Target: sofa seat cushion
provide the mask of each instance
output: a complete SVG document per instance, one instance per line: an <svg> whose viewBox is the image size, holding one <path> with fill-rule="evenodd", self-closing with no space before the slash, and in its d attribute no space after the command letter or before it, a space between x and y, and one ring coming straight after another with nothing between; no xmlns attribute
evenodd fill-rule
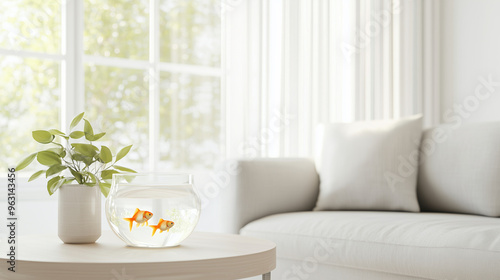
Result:
<svg viewBox="0 0 500 280"><path fill-rule="evenodd" d="M327 264L430 279L499 279L500 275L500 218L495 218L460 214L357 211L321 211L317 212L301 212L273 215L251 222L241 230L240 234L273 240L277 245L277 258L300 260L305 271L313 269L316 264ZM291 267L283 277L300 277L296 268Z"/></svg>

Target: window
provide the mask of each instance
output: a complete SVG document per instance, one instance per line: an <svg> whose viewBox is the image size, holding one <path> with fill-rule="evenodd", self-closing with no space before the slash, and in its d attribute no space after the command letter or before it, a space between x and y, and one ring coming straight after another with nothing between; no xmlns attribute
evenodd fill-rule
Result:
<svg viewBox="0 0 500 280"><path fill-rule="evenodd" d="M61 4L56 1L47 2L22 0L24 1L0 1L0 8L0 55L0 122L1 126L0 135L1 143L0 148L1 168L6 171L7 165L14 165L27 154L35 149L37 145L31 138L31 129L39 127L47 127L60 122L61 84L61 65L63 58L61 51L61 12Z"/></svg>
<svg viewBox="0 0 500 280"><path fill-rule="evenodd" d="M3 128L0 132L2 144L0 148L1 168L16 164L21 158L37 149L37 144L30 138L33 129L50 128L57 124L64 131L73 116L82 111L86 112L96 129L108 132L105 144L117 148L134 143L126 163L138 170L160 170L210 168L221 152L220 39L220 18L218 0L102 0L58 1L19 0L0 2L0 68L0 122Z"/></svg>

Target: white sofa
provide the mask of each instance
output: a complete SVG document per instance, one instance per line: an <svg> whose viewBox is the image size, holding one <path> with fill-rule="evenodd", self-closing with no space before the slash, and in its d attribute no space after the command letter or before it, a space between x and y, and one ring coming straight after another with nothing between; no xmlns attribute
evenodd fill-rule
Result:
<svg viewBox="0 0 500 280"><path fill-rule="evenodd" d="M469 175L463 173L461 167L470 165L473 169L484 163L489 170L494 169L500 174L500 141L500 133L486 134L487 139L478 139L480 147L466 148L467 143L476 141L465 131L445 143L439 144L433 156L418 172L425 172L424 177L420 174L417 190L422 213L377 211L313 211L319 193L319 178L313 162L307 159L267 159L237 160L238 171L229 178L229 187L222 192L228 230L242 234L272 240L277 244L277 266L271 277L278 280L327 279L349 280L354 279L396 279L475 280L500 279L500 218L466 214L425 212L426 200L436 199L442 194L436 193L430 198L419 191L420 185L443 181L439 172L461 172L455 178L481 175L482 169ZM487 195L468 191L462 191L461 195L488 200L492 207L500 207L500 181L488 183L498 184L493 193L496 197L490 199ZM446 166L438 166L444 157L451 157L454 148L457 155L463 153L467 158L456 157ZM494 160L476 161L477 157L484 159L485 155L498 158ZM431 137L432 130L426 130L423 139ZM470 178L471 182L481 182L485 178ZM457 160L473 160L473 162L457 163ZM450 198L451 206L458 202ZM496 145L487 151L489 145Z"/></svg>

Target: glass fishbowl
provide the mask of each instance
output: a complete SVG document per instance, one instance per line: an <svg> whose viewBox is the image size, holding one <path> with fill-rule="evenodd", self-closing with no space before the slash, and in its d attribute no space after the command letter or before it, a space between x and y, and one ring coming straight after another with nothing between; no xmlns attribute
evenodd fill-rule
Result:
<svg viewBox="0 0 500 280"><path fill-rule="evenodd" d="M189 174L139 173L131 174L113 174L113 179L111 189L106 200L106 217L113 232L129 246L159 248L177 246L192 233L198 222L201 210L200 201L193 187L193 176Z"/></svg>

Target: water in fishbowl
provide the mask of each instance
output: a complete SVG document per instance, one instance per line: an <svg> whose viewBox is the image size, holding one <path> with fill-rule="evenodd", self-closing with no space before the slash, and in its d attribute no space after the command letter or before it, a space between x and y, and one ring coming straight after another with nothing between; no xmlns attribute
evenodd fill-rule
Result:
<svg viewBox="0 0 500 280"><path fill-rule="evenodd" d="M107 208L108 222L118 236L130 246L149 247L165 247L176 246L192 233L198 221L200 213L199 201L198 197L194 194L192 184L178 184L180 185L156 186L139 186L129 185L125 188L119 189L107 203Z"/></svg>

